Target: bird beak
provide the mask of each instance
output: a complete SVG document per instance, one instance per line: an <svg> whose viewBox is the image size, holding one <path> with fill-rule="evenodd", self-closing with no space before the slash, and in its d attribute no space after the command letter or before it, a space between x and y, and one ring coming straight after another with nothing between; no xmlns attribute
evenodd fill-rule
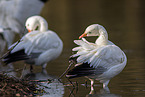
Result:
<svg viewBox="0 0 145 97"><path fill-rule="evenodd" d="M87 36L87 35L88 34L84 33L78 38L80 39Z"/></svg>
<svg viewBox="0 0 145 97"><path fill-rule="evenodd" d="M27 29L29 33L30 31L31 33L31 30Z"/></svg>

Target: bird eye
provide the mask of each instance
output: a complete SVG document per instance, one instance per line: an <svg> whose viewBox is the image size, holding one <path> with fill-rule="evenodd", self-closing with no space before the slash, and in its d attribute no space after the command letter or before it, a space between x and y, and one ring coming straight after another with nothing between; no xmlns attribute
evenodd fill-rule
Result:
<svg viewBox="0 0 145 97"><path fill-rule="evenodd" d="M36 26L35 30L38 30L39 28L40 27Z"/></svg>
<svg viewBox="0 0 145 97"><path fill-rule="evenodd" d="M88 34L91 34L91 32L88 32Z"/></svg>

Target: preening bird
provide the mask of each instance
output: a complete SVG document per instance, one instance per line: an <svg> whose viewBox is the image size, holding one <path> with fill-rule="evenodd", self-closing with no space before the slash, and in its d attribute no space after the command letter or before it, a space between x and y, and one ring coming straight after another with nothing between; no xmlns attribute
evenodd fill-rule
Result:
<svg viewBox="0 0 145 97"><path fill-rule="evenodd" d="M90 79L91 81L91 86L92 88L95 80L99 80L103 85L104 89L108 84L111 78L112 78L121 72L124 68L126 66L127 60L125 53L117 46L115 44L108 40L108 36L107 32L104 27L98 24L93 24L89 26L88 26L85 31L79 38L81 39L82 37L82 40L74 40L74 43L78 45L78 47L73 48L72 51L77 51L77 53L71 56L70 60L76 64L73 69L68 72L66 76L67 77L71 79L72 78L80 77L84 76ZM88 37L90 36L98 36L98 37L95 42L95 43L88 42L84 37Z"/></svg>
<svg viewBox="0 0 145 97"><path fill-rule="evenodd" d="M0 0L0 54L2 54L3 53L5 48L10 46L11 45L12 45L14 39L16 34L18 33L18 35L23 36L24 31L24 27L26 19L31 16L35 15L39 15L46 1L49 1L47 0Z"/></svg>
<svg viewBox="0 0 145 97"><path fill-rule="evenodd" d="M50 30L48 30L48 25L46 21L43 17L39 16L31 16L33 17L29 17L26 22L26 28L30 31L32 32L28 33L20 39L21 40L17 42L12 45L11 45L9 49L11 49L8 54L4 55L2 61L7 64L9 64L9 63L21 60L25 60L26 62L26 63L30 64L41 65L43 69L44 68L46 67L47 63L48 62L55 59L61 54L63 47L63 43L62 41L56 33Z"/></svg>

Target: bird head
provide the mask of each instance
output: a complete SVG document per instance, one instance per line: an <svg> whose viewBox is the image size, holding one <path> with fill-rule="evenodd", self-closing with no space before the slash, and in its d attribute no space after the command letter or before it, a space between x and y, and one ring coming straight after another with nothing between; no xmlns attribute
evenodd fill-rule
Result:
<svg viewBox="0 0 145 97"><path fill-rule="evenodd" d="M102 32L106 31L104 27L98 24L93 24L89 26L88 26L85 31L79 38L80 39L84 37L93 36L99 36Z"/></svg>
<svg viewBox="0 0 145 97"><path fill-rule="evenodd" d="M28 31L29 32L37 30L41 29L40 28L40 24L38 18L39 17L33 16L31 17L30 17L27 19L25 24L26 28Z"/></svg>

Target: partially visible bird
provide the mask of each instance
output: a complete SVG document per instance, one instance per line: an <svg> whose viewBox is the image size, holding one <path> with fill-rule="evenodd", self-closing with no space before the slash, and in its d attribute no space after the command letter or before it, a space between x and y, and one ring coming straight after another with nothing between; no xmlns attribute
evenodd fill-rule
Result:
<svg viewBox="0 0 145 97"><path fill-rule="evenodd" d="M24 27L26 19L31 16L35 15L39 15L43 7L45 2L49 0L0 0L0 30L0 54L1 54L5 51L2 49L7 47L5 46L9 47L12 44L16 34L18 33L21 36L23 36L24 32Z"/></svg>
<svg viewBox="0 0 145 97"><path fill-rule="evenodd" d="M63 47L63 43L62 41L56 33L50 30L48 30L48 25L46 21L43 17L39 16L31 16L33 17L29 17L26 22L26 28L30 31L32 32L28 33L20 39L21 40L17 42L12 45L11 45L9 49L11 49L8 54L4 55L2 61L7 64L9 64L9 63L21 60L25 60L26 62L26 63L30 64L41 65L43 69L44 68L46 67L47 63L48 62L55 59L61 54Z"/></svg>
<svg viewBox="0 0 145 97"><path fill-rule="evenodd" d="M82 40L74 40L74 44L75 42L79 46L72 49L72 51L77 51L77 53L71 56L71 61L76 63L75 67L67 73L66 77L70 78L68 79L85 76L91 80L91 89L93 89L94 82L95 80L99 80L103 85L104 88L107 87L110 80L112 78L121 72L124 68L126 66L127 60L125 53L117 46L115 44L108 40L108 36L107 32L104 27L98 24L93 24L89 26L88 26L85 31L79 38L82 38ZM86 37L89 36L99 36L95 42L96 43L92 43L88 42L85 38L82 37Z"/></svg>

